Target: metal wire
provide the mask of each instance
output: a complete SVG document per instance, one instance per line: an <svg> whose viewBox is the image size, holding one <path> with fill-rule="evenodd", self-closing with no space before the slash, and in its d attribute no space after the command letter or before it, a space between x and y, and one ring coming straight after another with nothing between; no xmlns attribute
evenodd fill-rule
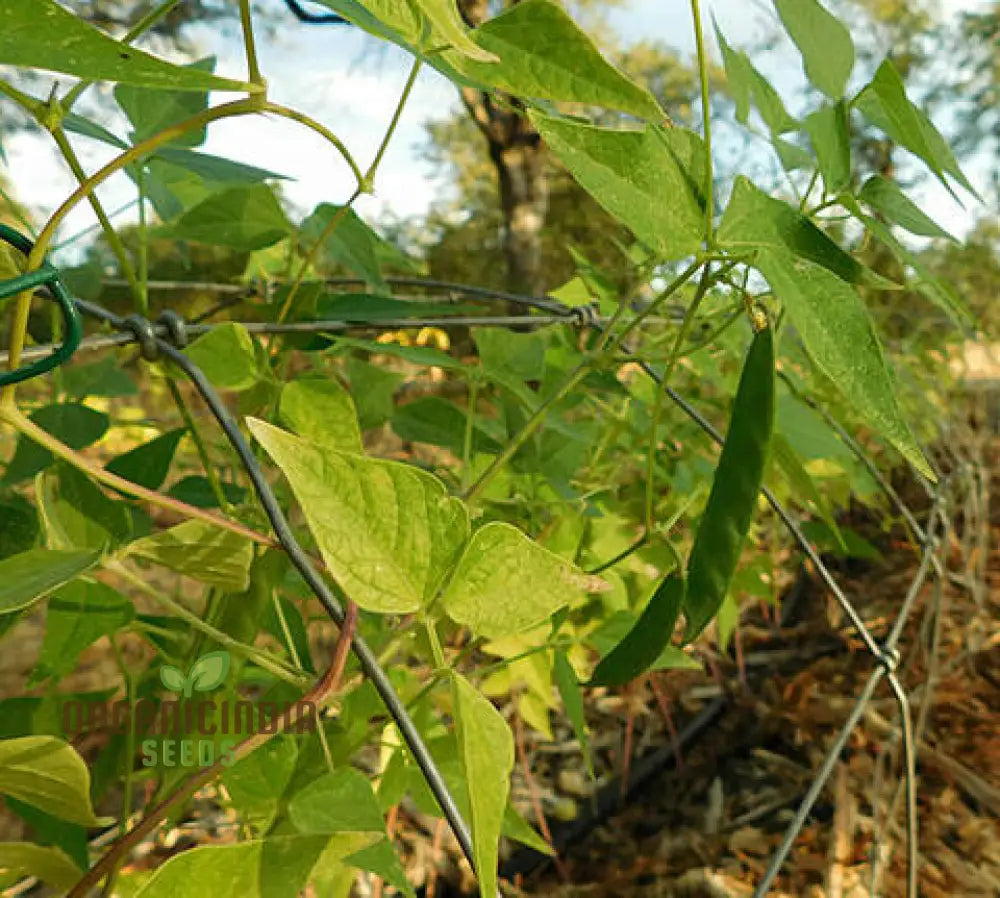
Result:
<svg viewBox="0 0 1000 898"><path fill-rule="evenodd" d="M375 322L359 322L338 320L299 321L282 323L260 322L239 323L250 333L258 335L338 333L349 330L388 331L429 327L509 327L538 329L567 322L567 316L559 315L485 316L454 316L387 319ZM77 348L75 354L90 353L124 346L137 341L133 332L120 332L115 334L94 336L84 339ZM25 362L49 356L53 350L52 345L44 344L23 349L21 357ZM187 324L187 332L193 336L203 335L214 329L217 325L200 324ZM100 307L82 300L75 300L77 307L93 316ZM157 337L165 337L168 331L164 325L152 324ZM9 357L7 351L0 351L0 365L5 365ZM599 323L606 323L608 319L598 318Z"/></svg>

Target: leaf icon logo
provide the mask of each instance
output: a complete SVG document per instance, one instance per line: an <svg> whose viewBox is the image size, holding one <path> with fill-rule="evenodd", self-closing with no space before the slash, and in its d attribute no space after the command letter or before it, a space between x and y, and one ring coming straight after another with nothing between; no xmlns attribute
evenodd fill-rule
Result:
<svg viewBox="0 0 1000 898"><path fill-rule="evenodd" d="M168 689L175 692L181 692L185 690L186 682L186 678L181 670L170 665L163 665L160 670L160 678L164 686Z"/></svg>
<svg viewBox="0 0 1000 898"><path fill-rule="evenodd" d="M227 651L216 651L201 656L194 664L189 672L188 681L189 686L197 691L204 692L212 691L222 685L228 673L230 665L230 657Z"/></svg>
<svg viewBox="0 0 1000 898"><path fill-rule="evenodd" d="M164 686L171 691L182 693L185 698L190 698L193 691L208 692L217 688L224 682L230 667L230 655L224 651L215 651L201 656L192 666L186 678L180 669L171 665L163 665L160 670L160 679Z"/></svg>

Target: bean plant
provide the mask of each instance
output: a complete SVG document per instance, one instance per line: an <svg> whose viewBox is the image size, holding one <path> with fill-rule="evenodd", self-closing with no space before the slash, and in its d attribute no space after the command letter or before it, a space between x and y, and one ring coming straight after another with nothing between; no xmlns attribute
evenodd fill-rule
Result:
<svg viewBox="0 0 1000 898"><path fill-rule="evenodd" d="M321 0L349 25L403 49L413 62L373 159L359 160L328 123L272 101L257 58L250 0L238 2L247 70L221 75L210 61L175 65L135 46L178 0L159 3L123 37L113 38L49 0L5 0L0 6L0 63L36 74L0 77L1 101L49 134L78 185L38 230L10 218L0 263L10 335L0 410L6 456L0 488L0 636L10 647L44 608L44 635L23 696L0 701L0 794L34 841L0 843L0 886L35 876L58 894L277 896L348 893L359 871L413 895L385 821L397 805L463 827L481 895L495 896L501 837L552 850L510 800L515 717L541 740L572 731L591 770L587 700L664 669L697 667L707 639L726 646L745 602L773 598L773 526L757 509L763 483L791 498L831 546L845 544L834 517L836 494L867 489L855 462L810 403L821 402L886 463L935 477L904 400L866 304L905 285L864 265L858 250L879 241L896 255L907 282L961 331L972 323L960 301L922 267L903 231L928 237L941 230L884 171L864 178L851 154L851 132L864 120L918 160L949 190L972 190L941 133L915 104L890 59L861 85L849 31L816 0L774 0L777 14L801 55L812 108L796 118L734 37L715 30L738 127L778 160L786 180L777 188L716 170L706 28L698 0L689 3L701 76L701 121L672 121L652 94L613 66L556 0L525 0L470 30L452 0ZM400 279L420 284L421 264L379 236L351 207L379 184L379 167L423 67L524 109L551 155L635 237L621 252L634 286L628 293L578 253L576 276L546 297L522 297L517 326L505 327L506 300L486 307L424 291L420 301L398 297ZM211 316L186 348L175 318L153 332L183 351L179 357L106 345L31 378L17 373L69 335L52 298L55 271L75 297L102 296L101 267L45 268L68 215L82 203L94 210L114 275L127 283L130 320L113 313L87 331L141 335L151 308L150 248L165 241L225 248L246 265L230 321ZM277 174L200 150L212 123L241 116L277 116L319 136L355 182L350 196L329 198L300 220L282 199ZM232 838L184 851L144 872L125 867L132 848L183 813L204 788L232 822ZM117 172L132 179L139 224L117 229L98 191ZM694 397L727 436L720 455L671 404L674 387ZM117 675L81 688L80 656L101 640L116 661ZM227 441L187 380L199 371L237 430ZM90 140L114 153L98 171L86 171L74 147ZM302 556L292 557L265 499L269 488ZM424 745L447 791L429 790L417 745ZM87 118L80 98L102 84L115 85ZM247 476L253 464L264 466L266 490ZM396 694L405 724L380 699Z"/></svg>

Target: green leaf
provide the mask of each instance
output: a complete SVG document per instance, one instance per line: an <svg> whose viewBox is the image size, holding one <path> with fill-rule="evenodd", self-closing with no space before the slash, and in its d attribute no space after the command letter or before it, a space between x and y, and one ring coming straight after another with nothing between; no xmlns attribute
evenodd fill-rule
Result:
<svg viewBox="0 0 1000 898"><path fill-rule="evenodd" d="M0 561L0 615L22 610L90 569L99 561L100 555L99 551L58 551L43 549L32 549Z"/></svg>
<svg viewBox="0 0 1000 898"><path fill-rule="evenodd" d="M417 8L421 10L433 27L434 33L430 36L427 46L431 49L436 49L437 39L442 38L459 53L468 58L483 63L495 63L498 56L477 44L469 34L456 5L456 0L411 0Z"/></svg>
<svg viewBox="0 0 1000 898"><path fill-rule="evenodd" d="M389 292L381 273L379 253L381 245L385 243L357 214L353 209L348 208L321 247L317 260L320 264L330 267L341 265L351 272L364 279L366 283L384 293ZM341 211L342 207L322 202L301 224L298 238L299 252L310 252L334 217Z"/></svg>
<svg viewBox="0 0 1000 898"><path fill-rule="evenodd" d="M876 175L868 179L858 194L858 199L867 204L891 222L898 225L915 234L928 237L940 237L957 243L955 238L941 227L928 216L893 182L880 176Z"/></svg>
<svg viewBox="0 0 1000 898"><path fill-rule="evenodd" d="M392 416L394 408L394 395L397 388L404 379L402 375L350 356L347 363L347 371L352 393L358 412L359 425L363 431L380 426Z"/></svg>
<svg viewBox="0 0 1000 898"><path fill-rule="evenodd" d="M800 51L807 77L812 84L833 100L838 100L842 97L854 65L855 55L854 45L849 30L816 0L774 0L776 8L786 30Z"/></svg>
<svg viewBox="0 0 1000 898"><path fill-rule="evenodd" d="M106 550L127 541L132 534L132 509L125 503L111 499L85 474L63 462L59 462L53 469L40 476L36 483L36 495L45 527L48 547L56 549L91 549Z"/></svg>
<svg viewBox="0 0 1000 898"><path fill-rule="evenodd" d="M796 497L804 504L809 504L840 539L839 530L834 519L831 506L826 497L801 462L787 437L776 428L772 438L772 454L774 462L780 469Z"/></svg>
<svg viewBox="0 0 1000 898"><path fill-rule="evenodd" d="M130 145L101 125L74 112L69 112L62 117L62 125L64 130L102 142L121 150L128 150Z"/></svg>
<svg viewBox="0 0 1000 898"><path fill-rule="evenodd" d="M501 832L506 837L521 843L544 855L554 857L556 852L550 844L524 819L509 802L505 811Z"/></svg>
<svg viewBox="0 0 1000 898"><path fill-rule="evenodd" d="M924 112L907 99L904 82L890 60L886 59L880 66L871 82L858 94L853 103L871 123L882 130L894 141L922 159L947 189L953 191L944 174L950 174L963 187L978 198L976 192L964 174L947 143Z"/></svg>
<svg viewBox="0 0 1000 898"><path fill-rule="evenodd" d="M392 41L415 53L430 25L414 3L392 0L315 0L319 3L333 10L357 26L378 37Z"/></svg>
<svg viewBox="0 0 1000 898"><path fill-rule="evenodd" d="M253 340L246 328L234 321L216 326L198 338L184 350L189 359L201 369L212 385L221 390L245 390L255 385L261 376L257 361Z"/></svg>
<svg viewBox="0 0 1000 898"><path fill-rule="evenodd" d="M156 236L223 246L246 252L273 245L291 234L293 229L271 188L262 182L232 187L211 195L184 213L173 223L156 230Z"/></svg>
<svg viewBox="0 0 1000 898"><path fill-rule="evenodd" d="M481 898L495 898L497 889L498 842L504 818L514 757L513 737L502 715L459 674L451 672L453 704L462 771L470 808L474 859Z"/></svg>
<svg viewBox="0 0 1000 898"><path fill-rule="evenodd" d="M476 44L499 57L499 63L479 63L450 52L443 55L449 64L465 77L523 99L537 99L594 105L630 113L640 118L662 122L666 115L651 93L627 78L606 60L590 38L559 5L548 0L523 0L484 22L472 34Z"/></svg>
<svg viewBox="0 0 1000 898"><path fill-rule="evenodd" d="M105 466L106 470L145 488L154 490L159 489L165 480L178 445L187 431L183 428L177 428L161 435L114 458Z"/></svg>
<svg viewBox="0 0 1000 898"><path fill-rule="evenodd" d="M69 744L51 736L28 736L23 738L0 740L0 793L20 800L60 819L90 827L102 825L102 821L95 816L90 799L90 774L84 761Z"/></svg>
<svg viewBox="0 0 1000 898"><path fill-rule="evenodd" d="M279 734L237 762L223 773L222 781L242 817L266 832L273 821L285 796L285 791L293 775L299 753L295 737L287 734Z"/></svg>
<svg viewBox="0 0 1000 898"><path fill-rule="evenodd" d="M39 518L34 505L22 496L15 494L0 498L0 560L28 550L36 544L40 531Z"/></svg>
<svg viewBox="0 0 1000 898"><path fill-rule="evenodd" d="M788 113L780 96L768 79L763 76L756 67L748 63L750 80L755 104L763 120L773 136L797 129L799 123Z"/></svg>
<svg viewBox="0 0 1000 898"><path fill-rule="evenodd" d="M718 43L721 48L729 91L733 98L736 106L736 118L742 124L747 124L749 117L750 105L753 82L753 67L745 52L734 50L725 39L713 17L713 25Z"/></svg>
<svg viewBox="0 0 1000 898"><path fill-rule="evenodd" d="M115 99L133 126L130 141L135 144L208 109L208 90L199 93L157 90L122 84L114 89ZM197 146L205 141L208 126L203 126L180 135L174 142L186 146ZM215 64L214 56L190 63L185 68L210 74L214 72Z"/></svg>
<svg viewBox="0 0 1000 898"><path fill-rule="evenodd" d="M443 484L429 473L400 463L372 459L313 444L256 419L246 419L251 432L285 474L302 509L325 562L333 576L360 607L381 613L406 613L420 610L433 596L467 538L469 525L465 505L448 495Z"/></svg>
<svg viewBox="0 0 1000 898"><path fill-rule="evenodd" d="M287 180L286 176L261 168L214 155L174 146L163 146L156 151L155 157L158 162L174 166L196 175L209 185L222 185L236 183L248 184L269 180Z"/></svg>
<svg viewBox="0 0 1000 898"><path fill-rule="evenodd" d="M363 451L357 413L350 395L334 378L309 377L286 383L282 390L279 406L279 415L282 421L302 438L318 445L323 445L346 452L361 454Z"/></svg>
<svg viewBox="0 0 1000 898"><path fill-rule="evenodd" d="M346 294L326 294L319 297L316 303L316 319L364 323L389 319L430 318L475 314L481 313L482 307L472 304L464 304L396 299L370 294L350 293Z"/></svg>
<svg viewBox="0 0 1000 898"><path fill-rule="evenodd" d="M850 186L851 178L851 158L848 113L846 105L842 102L834 104L826 104L806 118L805 125L815 151L827 193L836 194Z"/></svg>
<svg viewBox="0 0 1000 898"><path fill-rule="evenodd" d="M352 767L342 767L315 780L292 797L288 805L289 817L298 831L304 834L351 832L372 832L385 833L385 826L381 810L368 779L359 771Z"/></svg>
<svg viewBox="0 0 1000 898"><path fill-rule="evenodd" d="M472 333L484 368L489 376L501 378L508 377L523 381L540 381L545 373L545 354L550 341L550 334L543 332L517 333L505 328L475 328Z"/></svg>
<svg viewBox="0 0 1000 898"><path fill-rule="evenodd" d="M454 621L468 626L478 636L493 639L523 631L548 619L555 611L579 598L582 592L581 576L570 563L536 543L515 527L502 522L490 522L478 529L473 535L461 557L441 599L445 611Z"/></svg>
<svg viewBox="0 0 1000 898"><path fill-rule="evenodd" d="M138 389L131 377L122 368L115 356L109 354L99 361L84 365L74 364L66 365L61 369L64 389L69 396L80 399L90 396L116 398L137 395ZM80 295L79 291L73 290L72 286L67 286L74 295Z"/></svg>
<svg viewBox="0 0 1000 898"><path fill-rule="evenodd" d="M135 894L135 898L172 898L195 895L217 898L298 898L307 884L314 867L321 857L328 861L350 855L371 843L375 838L372 834L352 833L332 836L320 835L277 835L261 840L253 840L232 844L204 846L185 851L171 858L159 867L145 885Z"/></svg>
<svg viewBox="0 0 1000 898"><path fill-rule="evenodd" d="M870 317L855 290L828 270L803 258L796 258L777 250L760 253L757 265L787 310L813 363L841 392L851 405L871 426L891 443L923 474L933 480L934 476L900 411L894 393L892 379Z"/></svg>
<svg viewBox="0 0 1000 898"><path fill-rule="evenodd" d="M719 243L733 250L749 249L772 250L798 257L826 268L848 282L882 287L895 285L872 272L845 252L798 210L779 200L770 197L740 175L736 180L732 196L719 226L718 235Z"/></svg>
<svg viewBox="0 0 1000 898"><path fill-rule="evenodd" d="M602 685L619 686L627 684L651 668L669 644L684 601L685 585L683 577L675 573L663 579L634 625L614 649L602 658L591 677L590 685Z"/></svg>
<svg viewBox="0 0 1000 898"><path fill-rule="evenodd" d="M463 455L468 418L466 413L447 400L429 395L397 408L392 419L392 428L401 439L410 442L421 442L446 448L459 457ZM500 452L500 444L477 426L473 426L472 451L477 452Z"/></svg>
<svg viewBox="0 0 1000 898"><path fill-rule="evenodd" d="M382 343L352 338L337 336L336 343L338 347L348 347L360 349L379 354L387 355L401 359L415 365L440 367L446 369L458 369L463 367L462 362L435 348L418 346L404 346L393 343ZM354 396L358 395L356 390Z"/></svg>
<svg viewBox="0 0 1000 898"><path fill-rule="evenodd" d="M197 475L191 475L178 481L170 487L167 494L172 497L199 508L213 508L218 507L218 502L211 485L206 477ZM237 505L244 501L247 492L242 488L233 484L223 481L221 485L223 493L229 503Z"/></svg>
<svg viewBox="0 0 1000 898"><path fill-rule="evenodd" d="M128 555L145 559L207 584L231 591L243 591L249 587L249 569L253 556L252 545L245 537L198 520L189 520L166 530L133 542L126 549Z"/></svg>
<svg viewBox="0 0 1000 898"><path fill-rule="evenodd" d="M416 898L416 893L407 880L405 872L393 843L388 839L383 839L342 859L345 865L374 873L390 885L409 898Z"/></svg>
<svg viewBox="0 0 1000 898"><path fill-rule="evenodd" d="M132 620L134 613L132 603L124 596L110 587L95 581L76 580L62 587L48 600L44 636L36 667L32 673L30 683L34 684L48 678L57 680L75 668L80 653L102 637L112 634Z"/></svg>
<svg viewBox="0 0 1000 898"><path fill-rule="evenodd" d="M968 328L974 325L975 319L968 307L948 284L935 277L923 258L909 249L896 238L890 227L880 220L863 212L860 206L852 196L842 195L839 201L903 263L915 272L914 285L918 291L947 314L956 325L962 328Z"/></svg>
<svg viewBox="0 0 1000 898"><path fill-rule="evenodd" d="M626 224L634 234L662 258L674 259L697 251L701 246L704 227L703 202L697 172L704 167L704 149L697 137L680 129L663 129L650 125L641 130L613 130L546 116L533 110L528 114L548 146L580 184L610 213Z"/></svg>
<svg viewBox="0 0 1000 898"><path fill-rule="evenodd" d="M772 143L781 163L782 167L785 171L806 170L812 170L815 166L814 156L798 145L786 141L776 136L772 136Z"/></svg>
<svg viewBox="0 0 1000 898"><path fill-rule="evenodd" d="M20 877L35 877L53 888L67 892L85 873L59 848L22 842L2 842L0 846L0 879L4 875Z"/></svg>
<svg viewBox="0 0 1000 898"><path fill-rule="evenodd" d="M562 699L567 715L580 746L589 776L594 777L593 757L590 749L589 736L586 724L582 691L574 670L568 659L566 652L560 649L554 652L553 661L553 678Z"/></svg>
<svg viewBox="0 0 1000 898"><path fill-rule="evenodd" d="M247 83L219 77L196 69L173 65L113 39L63 8L53 0L5 0L0 6L0 64L60 72L86 79L117 82L155 88L179 90L256 92L260 89Z"/></svg>
<svg viewBox="0 0 1000 898"><path fill-rule="evenodd" d="M775 400L775 376L773 334L769 326L755 334L743 367L724 444L716 468L708 501L697 530L688 561L687 586L683 601L686 620L685 642L694 639L713 618L725 600L750 524L762 484L773 428Z"/></svg>
<svg viewBox="0 0 1000 898"><path fill-rule="evenodd" d="M62 403L41 407L28 416L31 421L73 449L86 448L101 439L109 428L109 416L78 403ZM53 462L53 455L21 434L18 438L14 456L7 467L1 482L8 485L18 483L36 474Z"/></svg>
<svg viewBox="0 0 1000 898"><path fill-rule="evenodd" d="M213 651L200 656L189 671L188 679L194 691L205 692L210 692L220 687L224 682L230 667L230 654L225 651Z"/></svg>

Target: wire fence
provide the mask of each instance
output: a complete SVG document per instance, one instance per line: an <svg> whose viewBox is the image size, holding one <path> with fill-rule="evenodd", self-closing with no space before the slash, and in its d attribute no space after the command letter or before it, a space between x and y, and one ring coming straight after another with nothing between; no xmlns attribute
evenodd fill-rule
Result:
<svg viewBox="0 0 1000 898"><path fill-rule="evenodd" d="M916 747L910 703L899 676L901 638L926 580L933 575L940 584L949 576L940 554L941 532L947 527L950 504L960 487L972 495L977 474L967 464L956 474L940 476L936 486L924 483L932 506L923 526L861 446L824 408L807 396L799 396L816 409L863 464L905 522L920 550L918 567L885 639L878 641L788 509L765 487L763 496L844 613L874 664L854 705L831 744L754 893L757 898L767 895L832 773L843 750L880 684L886 680L899 712L898 737L902 747L902 786L906 805L907 896L916 898L918 870L918 827L916 798ZM214 324L185 324L176 314L166 313L156 324L137 316L122 317L94 303L76 300L78 310L110 327L114 332L85 338L77 351L89 353L138 343L145 359L169 358L188 376L239 458L280 543L296 569L336 623L344 622L344 607L299 544L253 452L224 403L200 369L181 351L190 337L208 332ZM337 334L349 329L396 330L407 328L461 326L538 328L558 325L589 329L599 335L606 334L610 322L592 306L570 307L551 297L530 297L484 288L418 278L386 278L394 286L419 288L474 301L503 301L541 314L469 316L405 317L373 321L322 320L281 323L246 322L247 331L257 334ZM404 705L367 644L355 634L352 647L365 675L371 680L414 757L470 865L474 868L470 831L435 762ZM181 282L149 282L150 289L211 291L240 298L268 294L271 287ZM699 410L669 385L664 385L665 395L715 443L721 446L725 438ZM28 361L49 355L55 347L41 346L26 350L23 357ZM652 380L661 384L662 377L652 364L636 356L635 360ZM327 280L331 286L357 284L357 278ZM0 364L7 364L7 353L0 353ZM872 858L873 880L878 858Z"/></svg>

